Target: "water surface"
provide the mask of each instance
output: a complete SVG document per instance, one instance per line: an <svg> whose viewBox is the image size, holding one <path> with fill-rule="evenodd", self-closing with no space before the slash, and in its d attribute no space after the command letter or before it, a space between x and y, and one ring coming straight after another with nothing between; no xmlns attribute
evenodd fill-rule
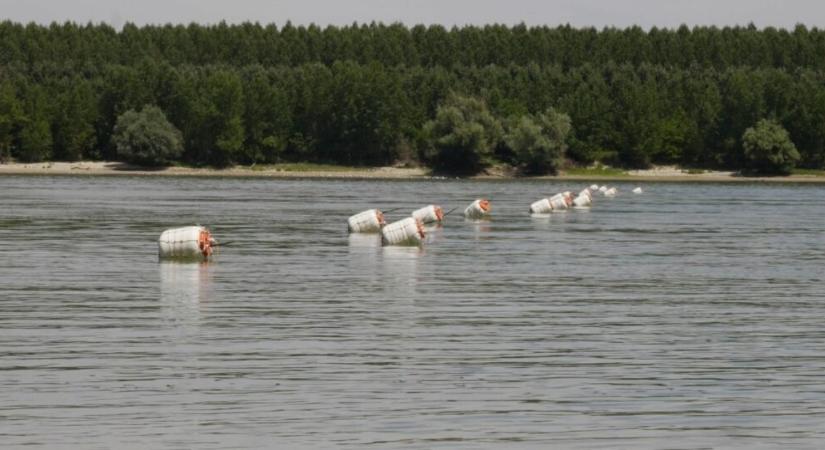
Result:
<svg viewBox="0 0 825 450"><path fill-rule="evenodd" d="M32 177L0 176L0 440L5 447L92 448L552 448L818 448L825 437L825 281L825 187L802 185L720 184L644 184L645 194L636 197L624 183L615 199L597 198L593 209L531 218L527 206L544 195L584 187L578 182L361 181L122 177ZM387 215L393 221L430 202L461 209L479 196L493 200L493 221L472 223L455 214L431 232L423 249L382 248L376 236L346 235L346 217L369 207L401 208ZM191 224L208 225L221 241L233 241L209 264L158 263L156 240L163 228Z"/></svg>

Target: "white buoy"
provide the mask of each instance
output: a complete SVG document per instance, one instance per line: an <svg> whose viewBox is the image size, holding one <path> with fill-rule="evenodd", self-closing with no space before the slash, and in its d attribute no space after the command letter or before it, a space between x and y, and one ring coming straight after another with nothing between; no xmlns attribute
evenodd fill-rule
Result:
<svg viewBox="0 0 825 450"><path fill-rule="evenodd" d="M577 197L584 196L585 196L592 200L592 194L590 190L590 189L585 188L585 189L579 192Z"/></svg>
<svg viewBox="0 0 825 450"><path fill-rule="evenodd" d="M465 209L464 214L466 218L473 219L481 219L487 217L490 213L491 209L491 205L489 201L485 199L477 199Z"/></svg>
<svg viewBox="0 0 825 450"><path fill-rule="evenodd" d="M591 191L595 191L594 192L599 190L599 186L596 184L594 184L589 187L589 188Z"/></svg>
<svg viewBox="0 0 825 450"><path fill-rule="evenodd" d="M550 205L554 211L558 211L567 209L568 207L572 205L572 198L568 195L564 195L567 193L561 193L553 196L549 198Z"/></svg>
<svg viewBox="0 0 825 450"><path fill-rule="evenodd" d="M631 191L635 194L642 194L643 192L642 188L641 187L637 187Z"/></svg>
<svg viewBox="0 0 825 450"><path fill-rule="evenodd" d="M549 199L545 198L535 202L531 204L530 209L530 214L546 214L552 212L553 209L550 203Z"/></svg>
<svg viewBox="0 0 825 450"><path fill-rule="evenodd" d="M589 207L592 203L592 201L589 195L583 194L578 195L573 201L573 204L575 208L584 208Z"/></svg>
<svg viewBox="0 0 825 450"><path fill-rule="evenodd" d="M421 245L425 235L422 222L412 217L407 218L387 225L382 229L382 245Z"/></svg>
<svg viewBox="0 0 825 450"><path fill-rule="evenodd" d="M420 221L425 224L432 223L437 223L442 221L444 216L443 210L440 206L436 205L429 205L412 212L412 217Z"/></svg>
<svg viewBox="0 0 825 450"><path fill-rule="evenodd" d="M370 209L354 215L348 218L348 231L351 233L376 233L380 231L382 227L386 224L383 213L377 209Z"/></svg>
<svg viewBox="0 0 825 450"><path fill-rule="evenodd" d="M612 187L604 191L604 196L608 197L612 197L616 196L618 192L616 188L614 187Z"/></svg>
<svg viewBox="0 0 825 450"><path fill-rule="evenodd" d="M603 194L608 190L607 186L602 186L598 188L598 191Z"/></svg>
<svg viewBox="0 0 825 450"><path fill-rule="evenodd" d="M213 254L213 248L217 243L207 228L199 226L180 227L163 231L159 238L158 243L159 259L173 259L206 260Z"/></svg>

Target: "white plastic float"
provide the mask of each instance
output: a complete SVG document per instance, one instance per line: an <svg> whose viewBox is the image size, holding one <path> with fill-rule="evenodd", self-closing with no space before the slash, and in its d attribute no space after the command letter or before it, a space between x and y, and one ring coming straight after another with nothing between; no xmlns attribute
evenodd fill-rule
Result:
<svg viewBox="0 0 825 450"><path fill-rule="evenodd" d="M553 196L548 199L551 206L554 211L558 211L567 209L573 204L573 200L568 191L564 193L560 193Z"/></svg>
<svg viewBox="0 0 825 450"><path fill-rule="evenodd" d="M386 246L391 245L421 245L425 235L422 221L409 217L385 226L382 230L382 244Z"/></svg>
<svg viewBox="0 0 825 450"><path fill-rule="evenodd" d="M465 209L464 214L466 218L473 219L481 219L487 217L490 213L491 209L491 205L489 201L485 199L477 199Z"/></svg>
<svg viewBox="0 0 825 450"><path fill-rule="evenodd" d="M590 197L589 191L582 191L573 201L573 206L576 208L585 208L591 206L592 202L591 195Z"/></svg>
<svg viewBox="0 0 825 450"><path fill-rule="evenodd" d="M642 188L641 187L637 187L631 191L635 194L642 194L643 192Z"/></svg>
<svg viewBox="0 0 825 450"><path fill-rule="evenodd" d="M442 208L437 205L429 205L412 212L412 217L420 221L425 224L432 223L438 223L442 221L444 217L444 213Z"/></svg>
<svg viewBox="0 0 825 450"><path fill-rule="evenodd" d="M386 223L382 212L377 209L370 209L354 215L348 218L348 231L351 233L378 233Z"/></svg>
<svg viewBox="0 0 825 450"><path fill-rule="evenodd" d="M177 259L206 260L213 254L213 248L217 243L207 228L199 226L180 227L163 231L159 238L158 243L159 259Z"/></svg>
<svg viewBox="0 0 825 450"><path fill-rule="evenodd" d="M535 202L530 205L530 214L546 214L552 212L553 209L548 198L544 198Z"/></svg>

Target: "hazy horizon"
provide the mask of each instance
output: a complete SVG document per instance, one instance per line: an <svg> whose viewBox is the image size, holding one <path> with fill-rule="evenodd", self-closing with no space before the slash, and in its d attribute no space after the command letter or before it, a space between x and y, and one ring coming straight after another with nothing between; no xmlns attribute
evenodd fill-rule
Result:
<svg viewBox="0 0 825 450"><path fill-rule="evenodd" d="M530 26L546 25L553 26L568 24L575 27L614 27L623 28L637 25L644 28L677 28L682 25L692 26L746 26L751 23L759 28L772 27L792 29L799 23L811 28L825 28L825 3L809 0L780 1L776 0L683 1L621 0L605 4L596 0L513 0L506 3L484 0L471 3L429 0L366 0L352 3L311 0L283 0L279 1L241 0L230 3L213 0L146 0L140 3L121 0L79 0L59 3L47 0L0 0L1 20L47 24L54 22L107 23L117 28L128 22L139 25L156 24L186 24L194 22L204 24L253 22L282 25L289 21L296 25L316 24L320 26L378 22L389 23L400 22L410 26L418 24L439 24L447 26L478 25L496 23L510 25L524 23Z"/></svg>

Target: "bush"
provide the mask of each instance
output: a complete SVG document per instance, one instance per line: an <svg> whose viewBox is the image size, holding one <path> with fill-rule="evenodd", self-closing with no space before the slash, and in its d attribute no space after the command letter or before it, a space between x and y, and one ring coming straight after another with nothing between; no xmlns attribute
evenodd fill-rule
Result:
<svg viewBox="0 0 825 450"><path fill-rule="evenodd" d="M167 165L181 156L183 149L181 133L166 118L163 112L156 106L147 105L139 112L129 110L118 117L112 138L118 157L127 162L148 166L158 166Z"/></svg>
<svg viewBox="0 0 825 450"><path fill-rule="evenodd" d="M502 134L501 125L492 115L483 101L477 98L463 97L451 94L437 110L435 119L425 124L424 128L430 147L425 155L435 171L466 175L475 174L491 163L493 152Z"/></svg>
<svg viewBox="0 0 825 450"><path fill-rule="evenodd" d="M769 175L788 175L800 159L800 155L790 138L788 132L777 122L770 120L761 120L755 126L746 130L742 137L747 173Z"/></svg>

